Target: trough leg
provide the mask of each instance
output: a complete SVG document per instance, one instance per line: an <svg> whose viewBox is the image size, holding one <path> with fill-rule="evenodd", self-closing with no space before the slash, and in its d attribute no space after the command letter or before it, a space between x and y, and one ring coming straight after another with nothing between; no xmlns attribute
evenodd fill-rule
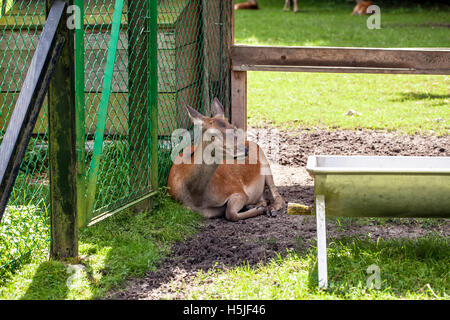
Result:
<svg viewBox="0 0 450 320"><path fill-rule="evenodd" d="M324 195L317 195L315 200L316 216L317 225L318 251L318 271L319 289L327 289L328 284L327 273L327 258L326 231L325 208L325 199Z"/></svg>

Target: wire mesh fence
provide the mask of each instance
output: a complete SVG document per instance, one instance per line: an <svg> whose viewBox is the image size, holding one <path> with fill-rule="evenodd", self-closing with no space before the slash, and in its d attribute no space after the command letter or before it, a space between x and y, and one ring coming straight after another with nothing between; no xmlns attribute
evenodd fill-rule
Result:
<svg viewBox="0 0 450 320"><path fill-rule="evenodd" d="M13 269L19 261L30 257L38 251L46 248L49 238L48 208L49 204L48 167L48 132L47 127L48 121L46 101L39 116L30 141L4 215L0 225L0 277L4 270ZM0 2L2 10L0 20L0 141L4 135L21 88L45 22L46 10L45 1L16 1L4 0Z"/></svg>
<svg viewBox="0 0 450 320"><path fill-rule="evenodd" d="M157 0L127 0L120 6L119 0L74 0L75 4L82 4L81 41L75 40L75 70L82 79L76 85L77 109L78 119L77 144L79 155L78 161L79 179L77 187L82 204L79 208L91 219L119 210L147 197L159 186L164 186L171 166L171 133L178 128L189 129L191 125L183 107L187 104L208 115L210 102L215 97L220 99L229 112L230 92L229 50L232 38L231 29L232 1L220 0ZM0 271L13 268L17 263L48 247L49 235L49 213L48 124L47 103L45 102L36 125L4 216L0 224ZM3 135L44 24L46 15L46 0L0 0L0 60L1 64L0 85L0 140ZM113 60L108 63L108 55L114 48L113 43L117 46ZM105 126L101 129L102 111L104 115ZM96 182L89 192L92 181Z"/></svg>

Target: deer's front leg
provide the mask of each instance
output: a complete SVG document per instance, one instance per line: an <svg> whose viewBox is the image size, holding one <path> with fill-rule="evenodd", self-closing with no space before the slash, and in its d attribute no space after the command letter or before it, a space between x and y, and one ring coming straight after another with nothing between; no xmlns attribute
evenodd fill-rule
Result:
<svg viewBox="0 0 450 320"><path fill-rule="evenodd" d="M289 9L290 4L290 0L285 0L285 4L283 10L284 11L288 11Z"/></svg>
<svg viewBox="0 0 450 320"><path fill-rule="evenodd" d="M294 0L294 13L297 13L299 11L298 4L298 0Z"/></svg>

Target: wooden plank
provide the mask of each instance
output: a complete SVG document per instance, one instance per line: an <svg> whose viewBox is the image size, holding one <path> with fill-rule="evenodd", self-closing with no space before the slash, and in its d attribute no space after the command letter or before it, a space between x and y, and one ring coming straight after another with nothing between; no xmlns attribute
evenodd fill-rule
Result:
<svg viewBox="0 0 450 320"><path fill-rule="evenodd" d="M56 65L64 44L64 38L56 36L63 15L64 3L58 2L52 9L41 40L38 45L36 52L32 59L29 70L26 75L24 84L27 90L23 90L20 94L17 100L9 123L0 145L0 221L6 207L30 139L35 124L40 110L42 106L53 71L57 74L58 69Z"/></svg>
<svg viewBox="0 0 450 320"><path fill-rule="evenodd" d="M244 71L232 71L231 74L231 123L237 127L246 131L247 129L247 73Z"/></svg>
<svg viewBox="0 0 450 320"><path fill-rule="evenodd" d="M224 96L222 102L225 108L226 116L229 117L231 116L231 58L231 49L233 42L233 23L232 16L234 11L234 7L232 1L223 1L222 4L223 13L225 16L223 19L224 32L223 33L224 44L223 47L223 59L221 64L223 67L224 73L222 82L224 83Z"/></svg>
<svg viewBox="0 0 450 320"><path fill-rule="evenodd" d="M402 68L377 68L339 67L318 67L296 66L264 66L256 65L240 68L236 68L236 70L245 71L261 71L284 72L306 72L329 73L355 73L378 74L425 74L412 69Z"/></svg>
<svg viewBox="0 0 450 320"><path fill-rule="evenodd" d="M198 42L183 41L183 45L177 47L174 31L159 31L158 36L158 69L159 77L158 92L174 92L183 88L199 77L198 71L199 67L197 63L199 56ZM3 61L6 61L0 67L0 92L13 92L20 91L24 78L23 73L27 70L40 35L29 36L25 33L9 32L9 36L5 37L9 41L1 41L0 46L0 57L4 56ZM107 47L110 40L110 33L87 32L85 38L85 92L101 91L106 61ZM125 32L121 31L114 72L112 87L112 92L128 92L128 38ZM7 47L16 40L18 44L17 48L28 48L24 50L11 50ZM181 35L176 38L183 38Z"/></svg>
<svg viewBox="0 0 450 320"><path fill-rule="evenodd" d="M195 42L176 48L174 32L158 32L158 47L159 51L158 66L159 79L158 88L159 92L174 92L183 88L199 77L198 72L199 67L196 62L199 58L198 43ZM21 50L9 50L8 45L3 42L0 43L0 57L3 55L6 62L0 66L0 92L19 92L24 79L23 73L27 70L39 38L38 36L28 37L25 34L23 38L13 32L10 42L17 38L20 45L31 49ZM85 45L85 92L101 91L106 61L107 47L111 35L97 32L86 34ZM112 92L128 92L128 40L126 35L123 31L120 37L113 77ZM98 41L98 37L102 37L102 41Z"/></svg>
<svg viewBox="0 0 450 320"><path fill-rule="evenodd" d="M45 15L43 14L42 3L37 2L36 4L30 3L26 6L22 5L20 1L17 1L13 8L12 12L0 17L0 26L10 26L13 28L25 28L33 26L37 26L41 27L45 22ZM87 3L85 7L85 12L84 25L110 25L112 18L114 6L112 2L103 0L101 3L95 1ZM183 12L189 5L190 0L162 0L158 2L158 24L161 25L171 26L175 24ZM128 9L125 4L124 13L121 17L121 24L127 26L127 15ZM27 11L24 9L31 5L32 7ZM35 12L35 14L30 17L29 12ZM5 0L9 2L10 0Z"/></svg>
<svg viewBox="0 0 450 320"><path fill-rule="evenodd" d="M181 109L183 103L188 103L196 106L200 103L197 98L201 87L196 86L192 86L181 90L177 93L158 93L158 107L160 116L158 118L159 135L164 136L169 136L174 128L189 126L189 120L185 114ZM108 117L105 130L105 135L127 135L129 130L128 121L128 93L124 92L112 92L110 97ZM95 132L95 126L100 98L101 93L85 93L85 100L90 107L85 109L85 133L92 136ZM48 123L47 112L44 107L39 114L33 134L45 134ZM4 105L13 107L20 93L0 93L0 104L6 101ZM9 122L11 115L7 107L3 107L0 113L0 128L5 128ZM46 98L42 105L47 105Z"/></svg>
<svg viewBox="0 0 450 320"><path fill-rule="evenodd" d="M299 72L356 73L407 74L450 74L450 50L437 50L419 49L422 51L412 51L404 49L389 49L339 48L340 55L333 56L334 48L288 48L289 55L285 55L275 47L265 47L261 52L261 47L232 46L231 50L232 58L232 68L236 71L264 71ZM0 90L4 92L12 92L19 91L23 83L24 78L23 74L27 70L39 36L25 37L16 36L18 43L31 50L1 50L14 40L0 42L0 56L4 53L6 63L0 65ZM85 74L86 92L100 90L105 64L107 42L96 43L95 37L87 41L85 59ZM175 51L180 50L183 54L192 49L191 56L195 52L192 46L190 49L160 50L158 60L160 77L159 90L165 92L178 90L176 77L171 73L175 71ZM112 90L116 92L127 92L128 73L127 72L128 56L126 48L127 44L126 38L122 35L119 43L124 46L118 50L114 72ZM162 37L159 49L163 46L168 49L170 42ZM190 65L190 72L195 72L196 68L195 64L184 63L186 68ZM326 56L317 56L313 51L317 49L317 54L327 52ZM380 58L373 55L379 50ZM104 35L107 41L110 35Z"/></svg>
<svg viewBox="0 0 450 320"><path fill-rule="evenodd" d="M234 45L231 49L232 69L238 71L289 71L300 72L371 73L431 74L450 74L450 49L428 48L421 49L417 48L390 48L386 49L378 48L313 47L279 47Z"/></svg>
<svg viewBox="0 0 450 320"><path fill-rule="evenodd" d="M76 111L75 102L74 59L74 33L66 27L65 22L67 18L65 11L66 5L70 4L71 0L60 1L48 0L47 5L51 8L46 26L51 20L53 9L62 7L62 17L57 30L57 36L66 41L55 70L52 76L48 91L49 133L49 160L50 182L51 239L50 256L54 259L63 259L78 256L78 233L76 183L76 146L75 115Z"/></svg>

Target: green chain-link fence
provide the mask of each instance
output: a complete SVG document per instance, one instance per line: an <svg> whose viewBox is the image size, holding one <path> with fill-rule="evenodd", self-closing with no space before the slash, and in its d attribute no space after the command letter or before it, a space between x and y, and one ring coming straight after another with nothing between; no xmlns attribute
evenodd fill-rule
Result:
<svg viewBox="0 0 450 320"><path fill-rule="evenodd" d="M183 108L186 103L207 114L211 99L218 97L229 111L230 95L230 80L229 51L231 43L232 0L129 0L123 2L119 0L74 0L75 4L83 4L81 29L75 31L75 54L77 121L78 199L79 215L95 220L135 203L146 198L159 186L165 185L171 164L171 132L178 128L189 128L190 124ZM36 250L47 250L49 237L49 211L47 109L45 102L38 120L5 214L0 224L0 273L27 257L32 257ZM1 7L0 30L0 58L1 64L0 87L0 138L4 133L45 21L46 0L0 0ZM114 44L118 45L115 58L108 60L108 53L114 51Z"/></svg>
<svg viewBox="0 0 450 320"><path fill-rule="evenodd" d="M49 203L48 168L48 155L47 104L45 100L43 110L39 116L30 141L4 215L0 224L0 278L4 270L14 268L19 260L25 259L40 250L47 249L49 237L48 208ZM45 23L46 11L45 1L22 1L0 0L1 7L0 30L0 140L3 137L16 102L41 33L42 27Z"/></svg>

